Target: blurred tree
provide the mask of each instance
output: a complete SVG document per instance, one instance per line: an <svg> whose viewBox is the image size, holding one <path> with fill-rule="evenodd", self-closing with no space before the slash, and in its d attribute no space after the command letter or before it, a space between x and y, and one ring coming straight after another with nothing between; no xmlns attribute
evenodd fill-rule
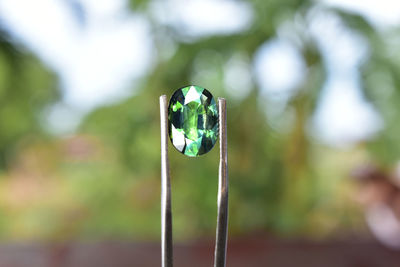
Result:
<svg viewBox="0 0 400 267"><path fill-rule="evenodd" d="M176 46L175 53L168 59L160 58L153 70L142 84L140 94L115 106L100 109L88 116L82 127L84 132L101 136L118 147L121 159L135 174L141 173L141 179L159 180L158 100L158 96L162 94L171 95L174 90L188 84L198 84L211 89L215 96L228 96L228 113L231 190L230 213L230 224L232 232L239 233L264 229L282 233L303 232L310 223L309 215L323 196L316 180L316 169L309 163L313 155L312 142L306 132L307 125L315 110L325 78L325 68L323 62L323 56L308 31L306 21L311 9L315 6L314 2L290 0L276 1L248 1L254 13L251 27L243 32L227 35L209 36L186 40L185 31L176 25L161 25L152 17L150 1L131 1L133 10L148 14L153 25L154 38L159 55L165 54L165 38L172 39ZM262 93L253 80L252 92L240 102L226 94L224 82L224 66L233 58L238 55L252 60L261 45L275 37L278 26L284 22L297 20L304 23L300 29L294 29L300 42L296 44L306 63L307 76L292 97L286 109L294 112L294 121L290 131L286 133L280 132L270 127L267 123ZM214 226L215 204L217 169L217 152L213 151L208 155L196 160L187 159L171 150L171 161L173 173L173 197L177 233L181 238L205 232L211 234ZM352 22L352 27L360 31L367 32L371 38L378 38L375 32L361 17L345 12L331 9L345 21ZM211 69L213 74L199 79L197 74ZM199 67L199 60L206 63Z"/></svg>
<svg viewBox="0 0 400 267"><path fill-rule="evenodd" d="M40 219L22 209L18 215L27 221L33 217L40 222L34 227L30 225L23 229L42 229L42 235L59 236L127 236L159 238L159 179L160 170L158 97L162 94L171 95L174 90L188 84L197 84L209 89L215 97L224 96L228 102L228 122L230 190L230 229L232 233L243 234L260 230L279 234L330 233L351 226L353 206L349 204L347 196L348 183L343 179L358 154L357 148L349 152L339 152L315 142L306 129L315 112L327 74L324 56L310 31L309 18L316 11L335 15L350 29L360 34L369 46L368 60L359 65L362 76L362 91L379 111L385 123L385 130L367 144L369 155L389 164L398 159L400 146L397 119L397 105L400 100L397 31L380 33L359 15L323 6L312 1L288 0L247 0L253 13L250 27L238 33L194 37L179 25L162 24L155 18L151 8L159 1L131 0L131 11L144 15L151 24L153 36L158 57L151 72L136 84L137 94L116 104L96 109L85 118L77 133L85 137L78 147L92 146L101 151L87 158L72 158L62 148L71 146L69 140L49 145L56 153L41 157L42 161L52 159L55 163L53 169L41 172L41 176L58 177L58 190L48 184L55 193L48 193L49 199L45 208L38 204L29 206ZM9 41L4 32L0 32L0 125L0 156L3 167L18 143L23 137L44 135L39 120L44 108L59 96L53 86L54 78L36 59ZM179 239L214 235L215 220L218 161L218 148L195 160L184 157L170 146L173 184L174 229ZM298 49L305 63L305 78L292 92L281 119L290 121L286 130L277 129L269 124L265 106L270 104L255 80L251 65L262 45L278 36L277 30L284 22L291 26L293 40L289 40ZM229 94L224 83L226 67L234 58L241 58L252 76L248 95L240 100ZM169 46L165 45L167 39L175 47L172 54ZM52 217L48 215L47 210L55 211ZM16 214L15 209L6 214ZM59 199L53 203L52 197Z"/></svg>
<svg viewBox="0 0 400 267"><path fill-rule="evenodd" d="M7 34L0 27L0 129L0 167L4 168L10 161L13 156L16 146L26 137L33 137L45 134L41 126L41 119L42 113L48 104L52 103L58 96L58 92L56 89L54 75L39 62L37 58L32 55L11 42Z"/></svg>

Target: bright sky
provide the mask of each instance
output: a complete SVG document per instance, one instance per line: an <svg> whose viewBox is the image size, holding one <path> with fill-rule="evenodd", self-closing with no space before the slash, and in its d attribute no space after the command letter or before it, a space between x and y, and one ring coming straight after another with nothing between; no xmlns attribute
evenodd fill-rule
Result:
<svg viewBox="0 0 400 267"><path fill-rule="evenodd" d="M99 104L127 94L123 89L128 81L143 74L148 70L151 61L152 45L147 22L139 17L126 16L124 1L120 0L105 1L87 0L82 3L87 11L86 18L86 24L82 27L76 18L68 8L64 1L44 0L1 0L0 5L0 15L4 22L11 30L16 39L38 54L40 58L60 75L62 86L64 90L64 99L66 103L80 109L89 109Z"/></svg>
<svg viewBox="0 0 400 267"><path fill-rule="evenodd" d="M320 1L329 5L338 7L358 13L364 16L372 23L376 26L379 27L395 26L400 24L400 1L396 0L320 0Z"/></svg>
<svg viewBox="0 0 400 267"><path fill-rule="evenodd" d="M382 123L378 115L373 108L371 104L367 103L363 98L360 88L358 67L368 55L368 48L362 37L346 28L338 17L332 14L326 13L318 13L313 16L310 25L310 31L312 35L316 37L320 50L323 52L328 72L328 78L323 89L323 94L313 121L313 128L317 129L315 136L323 141L327 141L332 144L339 146L345 146L374 135L382 127Z"/></svg>
<svg viewBox="0 0 400 267"><path fill-rule="evenodd" d="M89 110L99 105L115 101L133 92L127 91L127 84L147 71L152 63L152 43L147 22L139 17L125 15L125 3L121 0L104 1L88 0L81 2L87 11L85 24L83 28L64 1L44 0L0 0L0 16L4 24L9 28L16 40L38 55L47 65L59 74L61 86L63 90L63 102L57 104L48 110L50 127L54 132L63 132L75 127L82 115Z"/></svg>
<svg viewBox="0 0 400 267"><path fill-rule="evenodd" d="M69 132L76 126L80 117L95 107L113 102L133 93L132 89L136 80L150 70L154 62L154 48L149 26L144 18L126 11L126 0L74 0L81 3L87 12L83 27L66 6L66 1L46 0L0 0L0 17L15 39L40 57L47 65L58 73L63 93L63 101L50 108L48 119L50 130L57 133ZM347 30L332 16L312 18L314 35L319 36L319 45L326 56L329 68L329 78L324 88L322 103L314 119L314 124L322 141L335 145L350 144L371 135L381 127L381 122L371 107L363 101L358 88L356 67L367 51L362 40ZM251 7L243 3L226 0L155 0L151 11L162 23L182 26L184 33L194 38L214 34L228 34L244 30L250 25L252 17ZM285 38L279 37L261 47L254 62L257 81L267 94L290 93L302 79L304 74L304 63L297 51ZM380 29L400 23L400 1L392 0L320 0L329 5L342 7L364 15ZM225 83L232 92L241 92L237 85L237 74L242 72L246 76L241 80L243 87L252 83L248 59L239 58L232 59L234 67L227 69ZM245 96L247 92L243 90L241 96ZM205 24L204 15L208 18Z"/></svg>

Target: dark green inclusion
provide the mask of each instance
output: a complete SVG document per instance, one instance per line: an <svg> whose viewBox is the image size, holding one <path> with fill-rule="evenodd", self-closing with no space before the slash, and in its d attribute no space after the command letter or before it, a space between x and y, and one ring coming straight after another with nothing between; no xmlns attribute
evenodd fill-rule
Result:
<svg viewBox="0 0 400 267"><path fill-rule="evenodd" d="M211 93L207 90L198 86L187 86L174 92L170 100L168 109L169 129L169 135L172 143L177 150L188 156L195 157L206 153L212 149L216 142L218 137L218 113L216 103Z"/></svg>

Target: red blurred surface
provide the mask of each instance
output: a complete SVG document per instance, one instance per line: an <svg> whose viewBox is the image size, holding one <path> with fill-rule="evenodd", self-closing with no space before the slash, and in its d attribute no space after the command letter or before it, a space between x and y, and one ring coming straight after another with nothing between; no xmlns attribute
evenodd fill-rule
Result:
<svg viewBox="0 0 400 267"><path fill-rule="evenodd" d="M229 241L227 267L255 267L259 266L276 267L361 267L400 267L400 252L387 249L373 241L334 241L322 242L298 241L269 241L258 239ZM83 242L52 245L34 244L0 244L0 267L11 267L123 267L133 266L148 267L160 266L160 246L156 243L103 242L102 242ZM199 267L212 266L213 242L199 242L191 244L175 244L175 267Z"/></svg>

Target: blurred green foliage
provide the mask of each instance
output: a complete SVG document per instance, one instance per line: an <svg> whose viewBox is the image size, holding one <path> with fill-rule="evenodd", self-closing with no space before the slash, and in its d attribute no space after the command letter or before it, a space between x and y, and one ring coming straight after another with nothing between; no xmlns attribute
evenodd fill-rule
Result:
<svg viewBox="0 0 400 267"><path fill-rule="evenodd" d="M379 33L362 17L340 10L324 7L326 11L335 14L351 29L364 37L370 47L370 56L360 67L364 95L377 108L385 123L385 129L374 139L353 149L344 151L323 146L311 138L306 129L318 103L326 75L323 57L307 28L306 15L317 5L312 1L288 0L249 0L254 17L250 28L240 33L185 39L185 33L181 29L159 24L151 15L149 1L131 1L132 12L143 13L151 21L158 58L151 72L135 86L138 93L122 102L95 110L85 118L75 136L61 139L43 134L40 119L45 107L59 99L54 76L34 57L9 40L4 32L0 32L0 156L4 171L0 183L0 235L4 238L35 238L56 239L105 237L116 238L158 239L160 231L160 185L159 118L158 99L161 94L171 95L174 90L188 84L198 84L211 90L214 96L227 96L230 188L230 230L232 234L241 235L259 231L284 235L332 235L342 231L357 231L361 223L357 208L351 201L351 187L346 179L348 171L356 164L364 160L372 159L389 165L397 161L400 148L397 119L400 100L399 52L395 45L397 32ZM255 82L248 96L241 100L229 97L224 86L224 65L236 55L252 61L261 45L276 36L277 27L284 22L305 23L295 31L299 41L297 45L306 63L306 78L285 108L295 116L289 131L280 132L268 125L265 110L266 102ZM214 236L218 163L218 148L199 158L188 158L170 149L173 183L174 232L178 239ZM177 50L169 57L160 56L166 54L165 37L173 41ZM393 43L384 41L388 36L393 39Z"/></svg>
<svg viewBox="0 0 400 267"><path fill-rule="evenodd" d="M54 102L58 96L53 76L33 55L20 52L17 45L12 44L4 31L0 30L0 129L0 166L4 167L14 153L14 149L23 136L32 135L40 135L44 134L41 128L40 115L48 104Z"/></svg>

